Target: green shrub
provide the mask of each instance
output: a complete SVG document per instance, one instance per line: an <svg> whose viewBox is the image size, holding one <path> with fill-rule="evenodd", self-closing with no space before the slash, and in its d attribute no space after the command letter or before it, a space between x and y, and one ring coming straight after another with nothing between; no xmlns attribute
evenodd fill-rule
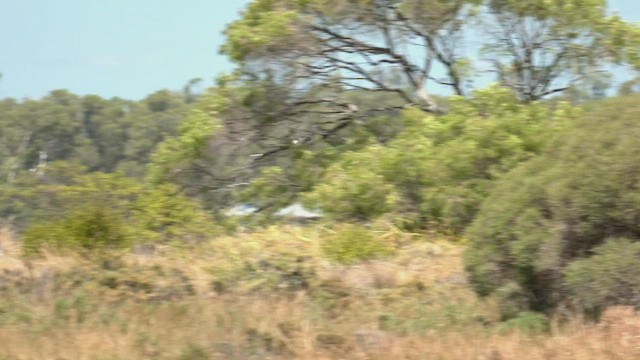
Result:
<svg viewBox="0 0 640 360"><path fill-rule="evenodd" d="M131 243L182 241L204 238L218 232L218 228L200 204L182 194L176 186L171 184L149 185L140 184L119 174L93 173L89 174L75 174L60 184L55 183L56 178L48 178L48 183L32 183L27 206L32 207L25 219L26 226L23 236L25 250L32 253L37 252L41 246L46 244L51 248L59 248L91 250L128 247Z"/></svg>
<svg viewBox="0 0 640 360"><path fill-rule="evenodd" d="M23 246L27 253L37 253L44 244L55 248L66 248L87 250L123 248L129 245L131 238L129 228L125 223L122 215L102 204L92 204L81 207L66 214L61 220L35 223L26 229L23 235Z"/></svg>
<svg viewBox="0 0 640 360"><path fill-rule="evenodd" d="M177 360L207 360L211 358L208 353L203 347L196 345L190 344L185 348L177 358Z"/></svg>
<svg viewBox="0 0 640 360"><path fill-rule="evenodd" d="M486 89L476 91L471 99L453 98L450 112L442 116L426 116L409 112L405 114L408 128L389 144L389 150L385 157L383 170L387 180L400 190L405 207L414 208L420 215L419 219L444 230L461 233L475 217L477 212L498 179L519 164L539 154L545 145L550 134L566 126L566 123L577 116L578 111L564 103L555 110L538 103L522 105L506 89L496 86L491 86Z"/></svg>
<svg viewBox="0 0 640 360"><path fill-rule="evenodd" d="M188 198L180 192L179 188L172 184L162 184L149 187L139 193L136 199L130 206L139 236L150 242L160 241L177 240L183 241L191 239L202 239L212 235L219 230L213 223L212 219L205 211L199 203Z"/></svg>
<svg viewBox="0 0 640 360"><path fill-rule="evenodd" d="M515 317L503 323L499 330L504 331L509 331L516 330L531 335L546 333L550 332L550 325L548 317L543 314L535 312L526 311L520 313Z"/></svg>
<svg viewBox="0 0 640 360"><path fill-rule="evenodd" d="M323 243L322 248L326 256L333 260L343 264L352 264L360 261L376 259L389 255L393 253L392 247L373 235L367 228L355 225L345 225L339 229L336 233L328 237Z"/></svg>
<svg viewBox="0 0 640 360"><path fill-rule="evenodd" d="M523 290L516 282L509 282L496 290L495 295L496 299L500 305L499 312L501 321L507 321L517 317L528 308L528 303L525 292Z"/></svg>
<svg viewBox="0 0 640 360"><path fill-rule="evenodd" d="M438 117L413 109L404 111L397 121L404 123L404 129L395 137L383 145L377 144L346 153L325 172L323 180L307 197L309 207L319 206L328 215L343 221L370 220L386 213L392 213L404 221L406 228L423 228L432 224L443 230L459 233L471 222L496 181L515 166L539 154L551 134L565 127L568 122L577 117L579 111L563 103L554 109L539 103L523 105L506 89L496 86L475 92L471 99L451 98L451 111Z"/></svg>
<svg viewBox="0 0 640 360"><path fill-rule="evenodd" d="M314 191L306 197L305 202L312 207L318 206L325 213L329 216L341 220L349 219L358 220L369 220L392 210L397 199L396 193L393 185L386 182L383 176L377 172L380 157L384 154L382 147L374 146L360 152L353 152L345 154L343 158L328 169L325 182L316 187Z"/></svg>
<svg viewBox="0 0 640 360"><path fill-rule="evenodd" d="M595 248L610 238L627 237L632 240L640 240L640 193L637 188L640 181L640 130L638 97L607 100L572 128L560 133L541 156L519 167L505 176L495 187L489 198L484 202L477 217L466 233L470 244L465 256L465 265L470 274L471 282L479 294L484 296L496 292L511 283L517 284L525 301L524 308L539 311L551 310L573 296L586 297L587 292L577 290L587 285L609 290L618 289L609 283L606 271L594 270L589 280L583 273L587 271L585 265L578 266L569 271L573 293L567 291L564 269L575 260L589 257ZM607 303L627 303L628 299L593 294L595 298L607 299ZM592 265L603 264L604 258L598 257ZM632 269L611 268L621 274Z"/></svg>
<svg viewBox="0 0 640 360"><path fill-rule="evenodd" d="M589 312L598 313L611 305L625 305L640 306L640 242L632 242L627 239L612 239L594 249L594 256L574 261L565 270L565 279L568 287L575 297L582 308Z"/></svg>

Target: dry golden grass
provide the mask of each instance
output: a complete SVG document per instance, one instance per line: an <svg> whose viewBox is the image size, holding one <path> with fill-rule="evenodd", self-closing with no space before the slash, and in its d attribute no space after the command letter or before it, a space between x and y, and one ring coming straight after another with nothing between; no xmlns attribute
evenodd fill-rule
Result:
<svg viewBox="0 0 640 360"><path fill-rule="evenodd" d="M461 247L438 241L411 241L393 236L399 250L394 258L350 266L334 265L323 259L318 245L324 230L289 227L274 227L260 232L222 238L190 249L158 248L153 256L126 254L123 267L147 274L146 269L181 269L195 289L194 294L164 301L149 302L146 297L110 300L95 286L61 292L52 285L44 290L46 296L34 296L36 287L2 297L2 275L9 271L22 272L36 283L41 284L43 277L90 269L90 264L79 258L48 255L27 265L21 257L16 244L7 232L0 234L0 336L0 359L354 359L503 359L577 359L640 359L640 315L628 307L609 308L598 325L576 320L567 325L553 327L551 334L529 335L515 331L495 331L496 308L490 303L479 301L468 287L460 262ZM308 288L279 290L279 280L272 283L234 277L233 288L223 292L214 291L210 283L220 276L226 280L245 266L247 259L269 263L306 256L315 271L314 281ZM255 270L251 277L270 279L272 272ZM168 280L159 277L148 280L153 283ZM473 319L482 315L484 324Z"/></svg>
<svg viewBox="0 0 640 360"><path fill-rule="evenodd" d="M365 324L336 323L331 332L319 331L312 317L307 316L303 296L296 299L221 298L177 303L150 310L141 304L118 307L110 322L99 324L92 318L81 324L69 323L41 328L36 325L0 328L0 355L7 359L176 359L191 346L197 346L212 358L317 359L512 359L577 359L640 359L640 315L628 313L625 317L605 326L576 325L548 336L531 337L520 334L491 335L484 332L448 332L420 335L401 336L369 327Z"/></svg>

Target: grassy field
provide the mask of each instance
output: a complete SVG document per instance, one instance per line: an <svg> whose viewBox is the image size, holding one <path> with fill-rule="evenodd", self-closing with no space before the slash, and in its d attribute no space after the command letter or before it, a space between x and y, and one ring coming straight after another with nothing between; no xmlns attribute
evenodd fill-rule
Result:
<svg viewBox="0 0 640 360"><path fill-rule="evenodd" d="M535 317L505 323L498 321L498 310L491 299L478 299L469 287L461 263L462 245L446 239L408 234L382 227L374 235L395 250L386 257L350 265L340 265L328 260L322 246L324 239L332 234L332 230L319 227L306 228L281 226L192 245L144 247L125 254L113 254L91 257L46 253L42 258L27 260L20 255L19 246L7 230L0 237L0 359L396 359L640 359L640 315L625 307L609 308L599 324L591 324L577 317L545 322Z"/></svg>

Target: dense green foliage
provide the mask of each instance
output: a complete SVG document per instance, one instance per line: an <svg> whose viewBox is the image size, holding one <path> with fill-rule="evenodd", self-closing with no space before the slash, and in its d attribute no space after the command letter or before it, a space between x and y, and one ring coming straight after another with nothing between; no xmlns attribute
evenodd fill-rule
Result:
<svg viewBox="0 0 640 360"><path fill-rule="evenodd" d="M216 234L218 229L200 204L185 197L174 184L148 185L116 173L109 174L97 172L89 173L83 166L71 166L68 162L51 163L42 177L27 173L17 179L14 186L0 191L4 203L11 205L4 208L5 214L13 216L15 226L25 229L23 243L27 251L36 252L43 246L51 248L101 249L114 247L119 248L138 243L184 241L202 239Z"/></svg>
<svg viewBox="0 0 640 360"><path fill-rule="evenodd" d="M550 121L549 108L541 103L559 94L573 104L605 96L611 79L601 71L611 65L624 64L637 68L640 33L636 26L608 13L605 0L528 2L464 0L447 2L427 0L377 1L331 1L253 0L225 32L227 39L220 50L238 64L232 73L220 76L218 83L196 107L200 110L179 136L163 144L154 160L153 178L175 182L216 211L238 202L254 204L267 217L281 207L305 199L310 206L324 208L333 218L365 220L392 212L416 229L434 223L458 233L468 224L491 187L492 181L519 162L535 155L550 132L556 131L548 124L574 118L574 114L556 116L558 121ZM487 64L499 85L482 91L473 84L480 72L468 53L477 51L495 60ZM482 45L465 49L464 38L470 33L487 35ZM455 98L440 97L430 92L455 93ZM422 124L416 118L430 118Z"/></svg>
<svg viewBox="0 0 640 360"><path fill-rule="evenodd" d="M471 244L465 261L473 284L481 295L507 291L514 297L519 297L523 309L546 310L560 304L567 299L564 269L569 266L566 281L580 299L585 300L585 289L590 288L597 291L585 305L589 307L618 303L637 302L638 298L618 292L618 283L632 285L619 277L632 270L636 262L617 251L633 252L632 248L625 249L618 243L597 248L612 238L623 237L635 242L640 240L640 198L638 190L640 162L640 123L636 120L640 110L637 106L638 98L634 97L613 99L600 104L570 130L559 135L541 156L517 168L496 185L492 194L483 204L478 216L466 233ZM587 263L598 267L592 269L591 277L586 276L584 270ZM633 292L634 286L628 286L628 290ZM590 259L595 250L597 255Z"/></svg>
<svg viewBox="0 0 640 360"><path fill-rule="evenodd" d="M346 225L336 230L335 234L327 237L322 246L324 253L331 259L343 264L351 264L365 260L371 260L384 257L392 254L393 250L391 246L375 236L369 229L360 226L352 225Z"/></svg>
<svg viewBox="0 0 640 360"><path fill-rule="evenodd" d="M123 216L111 210L104 204L83 206L66 213L62 219L55 221L49 221L35 222L27 228L23 235L23 247L27 253L36 253L44 247L57 248L69 248L77 250L116 249L126 247L132 239L132 234L127 233L132 230L125 225Z"/></svg>
<svg viewBox="0 0 640 360"><path fill-rule="evenodd" d="M334 263L349 265L387 257L397 250L371 231L371 223L383 223L402 232L451 234L468 242L465 264L477 294L496 297L506 330L515 328L536 333L549 330L547 313L559 307L580 309L596 314L608 305L622 304L640 306L640 161L639 78L620 84L618 98L606 99L614 77L606 71L617 65L640 69L640 28L608 13L605 0L328 0L251 0L238 19L227 26L221 51L238 65L231 73L219 75L215 86L197 95L192 88L201 80L191 79L181 92L158 91L139 101L76 95L58 89L39 100L0 100L0 219L21 235L23 249L29 254L61 250L91 255L143 243L175 244L214 237L230 222L227 210L237 205L254 205L256 212L237 222L244 228L277 223L277 210L296 203L321 212L325 220L321 238L311 245ZM223 289L241 278L266 276L251 288L305 288L312 272L301 247L261 259L255 250L277 242L251 238L234 256L232 269L213 269L223 275L214 286ZM481 89L473 82L486 71L496 74L495 83ZM465 38L477 37L480 46L464 47ZM198 348L185 350L185 357L200 357ZM481 70L476 58L493 58Z"/></svg>
<svg viewBox="0 0 640 360"><path fill-rule="evenodd" d="M215 227L199 204L186 198L176 186L168 183L153 185L142 182L151 156L158 144L178 134L184 137L194 133L192 122L198 121L198 109L191 110L191 116L187 116L198 94L171 92L166 90L158 91L137 102L115 98L107 100L96 96L76 96L64 90L55 90L41 100L26 100L19 102L9 98L0 103L0 217L8 219L17 230L25 230L24 245L28 251L38 251L41 246L89 249L127 246L139 242L164 241L209 236ZM186 151L190 140L182 141ZM171 155L177 159L182 153L176 152ZM210 133L205 131L200 137L208 137Z"/></svg>
<svg viewBox="0 0 640 360"><path fill-rule="evenodd" d="M522 105L505 89L496 87L476 92L471 101L456 97L451 101L449 114L436 117L414 110L403 113L404 128L394 139L384 145L372 145L360 151L345 154L328 169L323 180L306 199L309 206L318 206L326 213L340 220L367 220L386 213L391 213L408 222L411 227L424 227L429 223L458 233L471 221L496 179L519 163L539 154L548 136L564 127L579 114L578 110L565 104L558 104L555 109L540 104Z"/></svg>
<svg viewBox="0 0 640 360"><path fill-rule="evenodd" d="M501 328L502 331L518 330L532 335L544 333L548 333L550 329L549 319L545 315L538 313L527 311L525 311L520 313L515 317L506 321Z"/></svg>
<svg viewBox="0 0 640 360"><path fill-rule="evenodd" d="M195 104L190 107L188 114L180 123L177 127L175 136L170 137L160 144L150 160L149 180L155 183L159 183L172 178L183 175L183 171L190 161L202 156L208 140L216 130L218 125L215 119L217 104L220 94L215 92L211 91Z"/></svg>
<svg viewBox="0 0 640 360"><path fill-rule="evenodd" d="M161 90L138 102L129 101L117 98L107 100L94 95L82 96L74 95L64 90L55 90L41 100L27 100L20 102L10 99L0 101L0 183L11 182L19 172L45 165L48 162L66 160L78 162L94 171L110 172L116 170L122 170L129 174L140 176L144 174L149 156L157 144L169 136L175 134L177 126L184 117L187 105L182 94Z"/></svg>
<svg viewBox="0 0 640 360"><path fill-rule="evenodd" d="M609 239L605 243L594 248L592 256L577 260L568 265L564 272L567 287L575 297L580 306L587 311L597 314L610 305L626 305L637 306L640 295L640 243L637 238L633 240L623 239Z"/></svg>

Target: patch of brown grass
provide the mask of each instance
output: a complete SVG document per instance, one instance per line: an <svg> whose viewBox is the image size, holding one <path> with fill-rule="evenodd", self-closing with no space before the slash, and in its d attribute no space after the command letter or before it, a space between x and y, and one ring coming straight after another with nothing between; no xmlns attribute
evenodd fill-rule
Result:
<svg viewBox="0 0 640 360"><path fill-rule="evenodd" d="M551 334L529 335L516 331L495 331L497 312L493 303L478 300L466 283L460 260L461 247L445 241L428 241L391 232L381 235L392 237L397 250L394 258L348 266L331 263L324 258L319 245L325 230L317 228L273 227L263 231L219 238L192 248L157 247L152 254L126 254L117 270L100 270L100 266L78 257L47 254L42 258L28 262L20 257L18 245L7 232L0 233L0 281L11 281L22 274L32 283L15 282L25 289L2 293L0 282L0 359L393 359L440 359L503 360L510 359L555 360L640 359L640 315L631 308L619 307L608 309L598 325L576 319L564 326L554 325ZM153 289L171 285L173 270L180 270L195 290L192 294L158 301L122 286L114 290L99 284L101 272L112 272L124 284L139 281L147 283ZM311 268L307 288L282 288L282 278L301 265ZM215 281L225 281L229 288L221 292L211 287ZM52 278L69 275L62 288ZM76 287L73 279L90 279L88 284ZM107 296L117 289L119 297ZM18 272L8 278L6 271Z"/></svg>
<svg viewBox="0 0 640 360"><path fill-rule="evenodd" d="M177 359L189 345L199 346L214 359L260 358L265 359L435 359L527 359L536 360L573 359L577 360L636 359L640 357L640 315L627 309L623 318L616 317L605 325L593 326L582 325L556 331L553 335L532 337L517 333L498 335L491 335L485 332L449 332L402 336L360 324L337 323L329 330L321 329L305 307L306 297L301 296L291 299L279 299L223 297L210 300L186 301L150 309L141 304L131 304L112 309L101 309L83 324L70 323L37 329L36 324L0 328L0 356L10 359ZM116 312L108 321L98 322L104 310Z"/></svg>

